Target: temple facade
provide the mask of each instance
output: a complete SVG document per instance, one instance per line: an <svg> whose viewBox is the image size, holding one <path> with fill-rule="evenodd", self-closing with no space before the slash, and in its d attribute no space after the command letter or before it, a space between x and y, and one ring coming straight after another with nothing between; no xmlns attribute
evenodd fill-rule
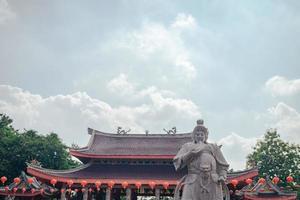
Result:
<svg viewBox="0 0 300 200"><path fill-rule="evenodd" d="M87 129L90 136L89 144L86 147L70 150L70 154L82 161L83 165L77 168L68 170L56 170L46 169L33 164L28 164L27 173L35 177L40 181L44 183L50 183L53 179L57 181L55 186L61 190L52 196L62 199L104 199L108 200L115 199L124 199L133 200L144 197L152 197L158 199L165 196L173 197L175 188L179 180L186 174L185 169L176 173L172 160L182 145L191 141L191 133L173 134L120 134L106 133L91 129ZM241 188L246 179L255 177L259 174L256 168L243 171L228 173L228 188L232 187L230 181L234 179L239 181Z"/></svg>

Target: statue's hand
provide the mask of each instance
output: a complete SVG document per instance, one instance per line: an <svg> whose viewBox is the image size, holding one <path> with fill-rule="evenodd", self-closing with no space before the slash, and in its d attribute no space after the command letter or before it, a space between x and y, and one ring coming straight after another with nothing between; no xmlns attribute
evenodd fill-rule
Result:
<svg viewBox="0 0 300 200"><path fill-rule="evenodd" d="M196 155L200 154L203 150L203 146L201 145L195 145L191 151L192 154Z"/></svg>
<svg viewBox="0 0 300 200"><path fill-rule="evenodd" d="M221 182L225 182L226 178L223 176L219 176L218 181Z"/></svg>
<svg viewBox="0 0 300 200"><path fill-rule="evenodd" d="M201 151L201 149L193 149L192 151L191 149L191 154L194 155L198 155Z"/></svg>

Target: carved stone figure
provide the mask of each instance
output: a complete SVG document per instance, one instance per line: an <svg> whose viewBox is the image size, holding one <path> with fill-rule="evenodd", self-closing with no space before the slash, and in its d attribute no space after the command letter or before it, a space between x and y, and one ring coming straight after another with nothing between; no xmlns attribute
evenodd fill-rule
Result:
<svg viewBox="0 0 300 200"><path fill-rule="evenodd" d="M163 129L168 135L172 134L176 134L177 130L176 127L171 127L173 128L169 130Z"/></svg>
<svg viewBox="0 0 300 200"><path fill-rule="evenodd" d="M123 129L123 128L119 126L118 128L117 126L117 134L126 134L132 130L130 129L127 130L127 131Z"/></svg>
<svg viewBox="0 0 300 200"><path fill-rule="evenodd" d="M182 186L183 187L182 200L223 200L222 184L225 185L224 182L226 179L229 166L224 157L220 149L220 147L215 144L207 143L208 134L208 130L203 124L203 120L198 120L197 125L194 129L192 133L192 137L193 141L183 145L180 150L174 158L173 162L176 170L183 169L181 168L187 167L189 173L183 177L180 181L175 191L175 200L179 198L179 192Z"/></svg>

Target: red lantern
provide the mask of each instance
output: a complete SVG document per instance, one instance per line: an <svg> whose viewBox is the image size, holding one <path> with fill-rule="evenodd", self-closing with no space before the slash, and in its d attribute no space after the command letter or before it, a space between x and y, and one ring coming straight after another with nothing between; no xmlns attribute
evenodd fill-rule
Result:
<svg viewBox="0 0 300 200"><path fill-rule="evenodd" d="M142 186L141 182L136 182L135 184L138 190L139 188L140 190L141 184Z"/></svg>
<svg viewBox="0 0 300 200"><path fill-rule="evenodd" d="M22 189L22 193L25 193L26 192L26 188L23 187Z"/></svg>
<svg viewBox="0 0 300 200"><path fill-rule="evenodd" d="M34 178L28 178L27 181L29 184L32 184L34 180L32 179Z"/></svg>
<svg viewBox="0 0 300 200"><path fill-rule="evenodd" d="M164 189L166 189L167 190L169 186L169 183L168 182L164 182L163 185Z"/></svg>
<svg viewBox="0 0 300 200"><path fill-rule="evenodd" d="M157 184L153 181L149 182L149 185L152 190L153 190L156 185Z"/></svg>
<svg viewBox="0 0 300 200"><path fill-rule="evenodd" d="M129 184L127 184L129 183L125 181L123 183L122 181L122 186L125 190L127 188Z"/></svg>
<svg viewBox="0 0 300 200"><path fill-rule="evenodd" d="M61 193L64 193L65 191L65 189L61 189Z"/></svg>
<svg viewBox="0 0 300 200"><path fill-rule="evenodd" d="M113 181L109 181L108 184L108 185L111 189L114 185L116 183Z"/></svg>
<svg viewBox="0 0 300 200"><path fill-rule="evenodd" d="M252 184L253 180L252 182L252 179L248 178L247 180L246 178L246 182L248 185Z"/></svg>
<svg viewBox="0 0 300 200"><path fill-rule="evenodd" d="M68 179L67 184L70 188L73 184L74 183L73 180L69 180Z"/></svg>
<svg viewBox="0 0 300 200"><path fill-rule="evenodd" d="M88 192L89 191L91 193L93 191L92 188L89 188Z"/></svg>
<svg viewBox="0 0 300 200"><path fill-rule="evenodd" d="M235 188L237 186L238 182L238 180L234 179L232 181L231 179L231 183Z"/></svg>
<svg viewBox="0 0 300 200"><path fill-rule="evenodd" d="M31 190L32 195L34 192L35 194L35 189L33 187Z"/></svg>
<svg viewBox="0 0 300 200"><path fill-rule="evenodd" d="M3 184L7 181L7 177L3 176L1 178L2 185Z"/></svg>
<svg viewBox="0 0 300 200"><path fill-rule="evenodd" d="M9 191L9 187L7 186L5 186L5 191L8 192Z"/></svg>
<svg viewBox="0 0 300 200"><path fill-rule="evenodd" d="M13 188L13 192L16 193L18 189L19 188Z"/></svg>
<svg viewBox="0 0 300 200"><path fill-rule="evenodd" d="M85 187L87 185L87 181L86 180L82 180L81 183L82 187Z"/></svg>
<svg viewBox="0 0 300 200"><path fill-rule="evenodd" d="M100 181L96 181L95 184L98 189L101 185L101 182Z"/></svg>
<svg viewBox="0 0 300 200"><path fill-rule="evenodd" d="M21 179L20 181L20 178L16 177L15 179L14 177L14 183L16 184L20 183Z"/></svg>
<svg viewBox="0 0 300 200"><path fill-rule="evenodd" d="M82 193L83 193L87 190L84 188L81 189Z"/></svg>
<svg viewBox="0 0 300 200"><path fill-rule="evenodd" d="M276 176L272 179L272 181L275 185L276 184L281 180Z"/></svg>
<svg viewBox="0 0 300 200"><path fill-rule="evenodd" d="M51 179L50 183L51 183L54 187L57 182L57 180L55 179Z"/></svg>
<svg viewBox="0 0 300 200"><path fill-rule="evenodd" d="M290 183L294 181L293 177L292 176L288 176L286 179L287 182Z"/></svg>
<svg viewBox="0 0 300 200"><path fill-rule="evenodd" d="M260 178L258 182L260 183L258 184L264 184L265 183L265 179L264 178Z"/></svg>
<svg viewBox="0 0 300 200"><path fill-rule="evenodd" d="M40 193L43 194L44 193L44 189L42 189L44 188L40 189Z"/></svg>

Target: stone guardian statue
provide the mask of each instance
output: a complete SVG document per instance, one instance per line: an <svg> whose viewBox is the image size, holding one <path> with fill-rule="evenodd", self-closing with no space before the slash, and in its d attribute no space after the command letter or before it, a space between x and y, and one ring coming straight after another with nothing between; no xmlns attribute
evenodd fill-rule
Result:
<svg viewBox="0 0 300 200"><path fill-rule="evenodd" d="M179 182L175 190L174 200L180 200L179 193L180 190L183 186L183 190L181 200L223 200L223 196L222 185L225 186L225 181L227 177L227 171L229 166L224 157L221 151L219 146L215 144L207 143L208 134L208 130L203 124L203 120L198 120L197 124L192 133L192 142L189 142L183 145L173 160L174 165L176 170L178 170L187 167L189 173L183 177Z"/></svg>

